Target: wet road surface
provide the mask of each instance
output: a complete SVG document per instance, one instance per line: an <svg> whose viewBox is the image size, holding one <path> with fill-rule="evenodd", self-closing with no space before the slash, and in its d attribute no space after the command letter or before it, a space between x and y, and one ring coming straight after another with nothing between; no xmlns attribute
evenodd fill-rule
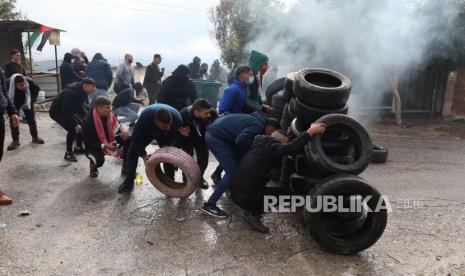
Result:
<svg viewBox="0 0 465 276"><path fill-rule="evenodd" d="M44 116L39 117L39 133L46 141L46 145L31 145L27 125L21 124L21 147L13 152L7 152L0 166L0 189L14 199L14 205L0 207L0 222L7 225L5 229L0 229L0 275L272 275L394 275L443 274L462 275L465 271L465 141L449 135L419 137L391 135L384 127L380 134L373 134L373 141L390 146L390 161L383 165L372 165L362 176L389 197L393 210L388 219L388 225L384 234L374 246L354 256L338 256L322 250L310 237L303 226L301 214L268 214L265 220L272 230L269 234L257 233L242 221L242 211L227 198L221 198L220 205L233 215L224 220L205 217L199 211L205 199L211 194L212 190L200 191L184 200L167 198L148 183L142 165L138 169L144 177L144 183L136 188L131 196L120 195L115 191L122 179L117 161L108 158L97 179L88 178L88 159L79 155L79 162L71 164L64 161L64 131ZM21 210L30 210L30 216L19 217ZM216 160L211 161L209 173L216 167ZM7 133L6 143L12 141Z"/></svg>

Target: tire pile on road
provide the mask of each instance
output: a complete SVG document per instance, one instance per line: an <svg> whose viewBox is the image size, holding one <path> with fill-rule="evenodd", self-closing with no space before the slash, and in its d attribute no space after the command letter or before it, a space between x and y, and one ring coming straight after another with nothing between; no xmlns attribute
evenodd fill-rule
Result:
<svg viewBox="0 0 465 276"><path fill-rule="evenodd" d="M324 123L327 128L325 134L313 136L310 143L305 146L305 150L294 158L286 157L280 167L280 175L272 174L274 182L279 179L279 184L289 189L291 193L310 196L312 208L317 202L317 197L327 195L342 196L342 207L354 206L356 201L370 197L365 204L373 210L383 199L380 193L366 181L358 176L368 167L372 160L382 164L387 158L387 148L372 145L370 136L364 127L348 115L348 101L351 90L351 81L341 73L329 69L309 68L288 75L283 79L278 79L270 84L266 91L267 100L271 99L273 110L272 117L281 120L281 126L285 131L290 127L295 138L307 129L313 123ZM371 212L362 207L362 210L347 212L311 212L304 210L304 220L310 234L322 247L339 254L352 254L370 247L381 237L387 222L387 209Z"/></svg>

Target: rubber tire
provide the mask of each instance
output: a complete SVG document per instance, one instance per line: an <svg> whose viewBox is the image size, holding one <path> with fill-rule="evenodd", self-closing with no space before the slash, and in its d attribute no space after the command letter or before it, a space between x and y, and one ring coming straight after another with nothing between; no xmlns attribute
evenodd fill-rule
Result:
<svg viewBox="0 0 465 276"><path fill-rule="evenodd" d="M346 105L341 108L335 109L325 109L317 108L307 105L297 98L293 98L289 103L291 111L303 122L308 125L314 122L323 116L330 114L348 114L348 106Z"/></svg>
<svg viewBox="0 0 465 276"><path fill-rule="evenodd" d="M389 151L387 147L385 146L373 145L373 157L371 163L382 164L382 163L386 163L388 159Z"/></svg>
<svg viewBox="0 0 465 276"><path fill-rule="evenodd" d="M304 103L313 107L325 109L338 109L343 107L346 105L349 98L352 84L349 78L342 74L333 70L317 68L312 68L299 71L295 77L293 91L294 95ZM326 83L324 85L316 80L307 80L311 77L320 79L325 79Z"/></svg>
<svg viewBox="0 0 465 276"><path fill-rule="evenodd" d="M295 173L295 174L291 175L290 180L290 190L293 194L297 194L305 196L308 195L313 188L323 180L321 178L302 176Z"/></svg>
<svg viewBox="0 0 465 276"><path fill-rule="evenodd" d="M371 199L367 201L367 205L374 211L367 213L367 217L362 227L355 233L349 234L342 236L336 236L328 230L325 220L323 212L309 212L304 209L304 222L310 234L317 243L324 248L334 253L345 255L354 254L370 247L381 237L385 229L387 222L387 209L382 209L375 213L376 206L381 198L381 193L360 177L349 175L337 175L325 179L321 182L310 192L313 209L317 203L317 197L324 195L360 195L364 198L371 195Z"/></svg>
<svg viewBox="0 0 465 276"><path fill-rule="evenodd" d="M266 103L269 105L271 105L273 95L284 89L284 83L285 77L281 77L281 78L276 79L269 84L265 90Z"/></svg>
<svg viewBox="0 0 465 276"><path fill-rule="evenodd" d="M316 121L318 123L324 123L327 129L336 129L344 132L349 138L354 147L354 154L355 152L354 162L350 164L339 164L330 159L328 155L325 152L322 143L322 134L317 134L313 136L311 142L305 146L305 151L308 159L317 165L321 170L336 174L353 174L357 175L363 172L371 162L373 152L373 148L370 136L363 126L353 119L345 115L339 114L329 114Z"/></svg>
<svg viewBox="0 0 465 276"><path fill-rule="evenodd" d="M295 96L293 92L293 88L295 77L297 73L298 72L291 72L285 77L284 84L284 89L283 87L284 93L284 97L286 102L288 102Z"/></svg>
<svg viewBox="0 0 465 276"><path fill-rule="evenodd" d="M283 110L282 118L280 123L281 125L281 129L285 131L289 128L292 122L292 121L295 117L295 115L291 113L288 102L287 104L286 102L284 109Z"/></svg>
<svg viewBox="0 0 465 276"><path fill-rule="evenodd" d="M174 147L164 147L159 149L151 155L146 165L146 173L149 180L155 188L167 196L175 198L184 198L190 196L199 186L202 180L200 169L194 158L182 150ZM183 183L177 182L166 176L161 169L161 163L168 163L173 165L181 170L186 178L187 181Z"/></svg>
<svg viewBox="0 0 465 276"><path fill-rule="evenodd" d="M271 117L277 119L279 122L282 118L282 114L284 109L285 104L284 102L283 91L279 91L277 94L273 95L272 100L272 108Z"/></svg>

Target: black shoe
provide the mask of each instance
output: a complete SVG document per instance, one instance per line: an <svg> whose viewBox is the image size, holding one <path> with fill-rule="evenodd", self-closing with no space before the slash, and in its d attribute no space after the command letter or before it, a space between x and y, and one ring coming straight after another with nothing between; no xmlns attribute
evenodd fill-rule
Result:
<svg viewBox="0 0 465 276"><path fill-rule="evenodd" d="M211 178L215 186L218 185L221 180L221 172L218 173L216 170L211 176Z"/></svg>
<svg viewBox="0 0 465 276"><path fill-rule="evenodd" d="M132 192L132 191L134 187L134 179L132 178L126 178L123 183L119 186L118 191L118 193L128 193Z"/></svg>
<svg viewBox="0 0 465 276"><path fill-rule="evenodd" d="M208 215L219 218L224 218L228 217L228 214L221 209L215 205L208 205L205 203L201 211L202 211L203 214Z"/></svg>
<svg viewBox="0 0 465 276"><path fill-rule="evenodd" d="M80 155L78 154L84 154L85 152L84 148L82 147L75 147L74 150L74 154Z"/></svg>
<svg viewBox="0 0 465 276"><path fill-rule="evenodd" d="M64 159L67 161L72 162L76 162L78 161L75 155L71 152L66 152L64 156Z"/></svg>
<svg viewBox="0 0 465 276"><path fill-rule="evenodd" d="M205 190L209 188L208 182L204 179L202 177L202 180L199 186L200 188Z"/></svg>
<svg viewBox="0 0 465 276"><path fill-rule="evenodd" d="M90 177L96 178L97 176L98 178L98 169L96 165L92 162L90 162L90 175L89 173Z"/></svg>
<svg viewBox="0 0 465 276"><path fill-rule="evenodd" d="M264 225L263 224L260 216L255 216L253 215L249 212L245 211L243 217L244 221L245 221L253 227L253 228L262 233L267 233L269 232L269 228Z"/></svg>

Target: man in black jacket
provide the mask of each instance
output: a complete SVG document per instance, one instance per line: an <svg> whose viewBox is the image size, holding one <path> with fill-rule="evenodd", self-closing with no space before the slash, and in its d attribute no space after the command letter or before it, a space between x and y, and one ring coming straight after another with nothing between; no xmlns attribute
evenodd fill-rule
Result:
<svg viewBox="0 0 465 276"><path fill-rule="evenodd" d="M188 67L190 71L190 77L193 79L200 79L201 77L200 72L201 60L199 57L195 56L193 59L193 62L188 65Z"/></svg>
<svg viewBox="0 0 465 276"><path fill-rule="evenodd" d="M245 209L244 220L250 224L257 230L265 233L270 230L262 224L261 217L264 207L264 188L269 179L267 177L270 171L276 163L281 161L283 157L296 154L302 151L305 145L310 141L312 135L325 133L325 124L317 124L312 124L310 128L290 144L286 132L280 130L276 131L269 137L261 135L256 137L251 147L239 164L231 181L230 192L231 190L231 198L240 206Z"/></svg>
<svg viewBox="0 0 465 276"><path fill-rule="evenodd" d="M2 160L3 154L4 140L5 132L4 113L6 110L10 118L13 126L19 126L19 117L17 116L17 112L13 104L8 97L3 75L3 73L0 69L0 161ZM0 191L0 205L5 205L12 204L12 199L10 198Z"/></svg>
<svg viewBox="0 0 465 276"><path fill-rule="evenodd" d="M143 85L147 90L150 105L155 103L161 86L161 79L164 74L164 68L160 69L159 65L161 62L161 57L159 54L155 54L153 60L151 64L147 66L144 79Z"/></svg>
<svg viewBox="0 0 465 276"><path fill-rule="evenodd" d="M195 150L196 158L203 177L203 175L208 165L209 151L205 141L205 135L207 127L218 117L217 113L206 99L198 99L192 104L194 105L182 109L180 113L185 127L189 127L190 133L188 137L183 137L182 148L185 152L193 156ZM203 189L208 189L208 184L204 178L200 186Z"/></svg>
<svg viewBox="0 0 465 276"><path fill-rule="evenodd" d="M5 77L6 79L10 79L12 75L17 74L27 75L24 68L21 64L21 52L16 49L12 49L10 53L10 61L6 63L5 63L4 67L5 71Z"/></svg>
<svg viewBox="0 0 465 276"><path fill-rule="evenodd" d="M66 87L53 101L50 110L50 117L67 131L65 160L72 162L78 162L73 152L73 141L75 137L77 142L76 144L75 153L83 153L81 132L82 128L82 122L86 115L87 111L87 103L88 95L92 93L96 90L96 85L94 80L90 78L86 78L81 81L74 83Z"/></svg>
<svg viewBox="0 0 465 276"><path fill-rule="evenodd" d="M44 140L38 136L37 125L36 121L34 108L34 104L37 98L40 88L30 79L26 79L23 75L19 74L15 74L11 76L10 83L8 89L9 90L8 95L17 110L22 110L29 126L30 133L32 137L32 143L39 144L44 144ZM20 146L19 137L19 127L12 124L10 119L10 126L12 138L12 142L7 148L8 151L13 150Z"/></svg>
<svg viewBox="0 0 465 276"><path fill-rule="evenodd" d="M129 139L128 128L125 126L120 126L112 113L111 102L107 97L97 97L93 108L89 111L83 124L83 135L86 155L90 161L90 177L98 177L98 168L104 165L105 159L105 155L110 155L119 156L118 144L123 147L121 159L125 160L126 158L129 146ZM95 124L96 121L101 123L101 127L103 128L103 132L99 134L99 127ZM96 114L99 118L95 118Z"/></svg>
<svg viewBox="0 0 465 276"><path fill-rule="evenodd" d="M60 66L61 88L63 89L70 84L81 80L82 79L75 71L73 66L72 61L74 57L71 53L66 53L64 56L62 64Z"/></svg>
<svg viewBox="0 0 465 276"><path fill-rule="evenodd" d="M171 76L164 80L158 97L158 103L161 103L169 105L173 107L179 111L191 104L198 98L197 92L193 83L189 78L189 68L184 65L179 65L176 69Z"/></svg>

